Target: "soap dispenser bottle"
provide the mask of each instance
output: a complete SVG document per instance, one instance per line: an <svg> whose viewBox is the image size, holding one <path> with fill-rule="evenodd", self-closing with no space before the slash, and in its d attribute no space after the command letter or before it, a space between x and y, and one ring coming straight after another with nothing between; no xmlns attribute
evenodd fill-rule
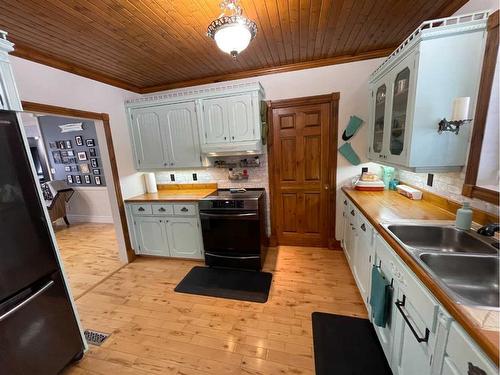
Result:
<svg viewBox="0 0 500 375"><path fill-rule="evenodd" d="M456 226L458 229L465 230L469 230L471 229L472 221L472 217L473 213L469 202L463 202L463 207L457 210L456 219Z"/></svg>

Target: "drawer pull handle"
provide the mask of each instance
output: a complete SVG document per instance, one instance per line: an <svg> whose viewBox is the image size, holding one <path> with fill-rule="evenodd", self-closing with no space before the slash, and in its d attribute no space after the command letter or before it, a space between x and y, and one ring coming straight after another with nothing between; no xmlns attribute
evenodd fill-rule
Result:
<svg viewBox="0 0 500 375"><path fill-rule="evenodd" d="M142 207L140 207L139 206L138 211L142 212L146 210Z"/></svg>
<svg viewBox="0 0 500 375"><path fill-rule="evenodd" d="M161 207L161 209L160 207L158 211L163 212L167 211L166 210L165 208Z"/></svg>
<svg viewBox="0 0 500 375"><path fill-rule="evenodd" d="M412 325L407 316L403 311L403 307L405 307L406 296L404 294L403 297L402 301L398 300L394 303L405 321L418 342L420 343L423 342L428 342L430 332L428 328L425 329L425 335L424 337L420 337L415 329Z"/></svg>
<svg viewBox="0 0 500 375"><path fill-rule="evenodd" d="M352 216L355 216L355 214L354 210L350 210L352 211L350 212Z"/></svg>
<svg viewBox="0 0 500 375"><path fill-rule="evenodd" d="M184 212L188 212L188 209L185 207L183 207L180 211Z"/></svg>
<svg viewBox="0 0 500 375"><path fill-rule="evenodd" d="M365 224L362 224L360 228L365 232L366 232L366 228Z"/></svg>

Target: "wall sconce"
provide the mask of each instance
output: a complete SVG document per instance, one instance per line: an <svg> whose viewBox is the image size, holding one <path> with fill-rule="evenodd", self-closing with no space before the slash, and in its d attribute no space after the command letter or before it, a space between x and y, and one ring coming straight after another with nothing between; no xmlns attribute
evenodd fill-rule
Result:
<svg viewBox="0 0 500 375"><path fill-rule="evenodd" d="M461 126L469 124L472 122L472 119L468 119L469 108L470 102L470 97L456 97L453 102L452 118L450 121L445 118L440 121L438 125L438 133L441 134L446 131L453 132L458 135Z"/></svg>

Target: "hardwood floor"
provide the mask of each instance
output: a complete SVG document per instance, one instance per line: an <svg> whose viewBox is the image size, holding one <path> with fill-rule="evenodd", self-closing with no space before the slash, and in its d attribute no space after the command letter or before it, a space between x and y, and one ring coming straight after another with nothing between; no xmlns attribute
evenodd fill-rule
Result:
<svg viewBox="0 0 500 375"><path fill-rule="evenodd" d="M368 316L342 252L315 248L280 247L269 251L264 269L274 274L269 300L266 304L252 303L175 293L174 287L197 262L168 259L140 258L123 268L78 300L77 305L84 327L112 334L101 347L92 346L80 362L65 370L64 375L89 374L220 374L314 374L312 343L311 312L318 311L363 317Z"/></svg>
<svg viewBox="0 0 500 375"><path fill-rule="evenodd" d="M76 300L82 295L111 274L124 265L119 259L118 252L118 246L116 238L114 224L108 224L82 223L80 224L73 224L69 227L56 225L54 229L67 276L68 277L73 294Z"/></svg>

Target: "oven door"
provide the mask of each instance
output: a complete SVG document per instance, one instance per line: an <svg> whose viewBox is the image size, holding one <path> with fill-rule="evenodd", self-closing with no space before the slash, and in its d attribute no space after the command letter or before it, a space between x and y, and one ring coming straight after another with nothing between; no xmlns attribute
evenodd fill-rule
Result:
<svg viewBox="0 0 500 375"><path fill-rule="evenodd" d="M260 268L261 239L259 216L257 212L241 211L200 211L200 217L201 221L206 263L212 265L247 268Z"/></svg>

